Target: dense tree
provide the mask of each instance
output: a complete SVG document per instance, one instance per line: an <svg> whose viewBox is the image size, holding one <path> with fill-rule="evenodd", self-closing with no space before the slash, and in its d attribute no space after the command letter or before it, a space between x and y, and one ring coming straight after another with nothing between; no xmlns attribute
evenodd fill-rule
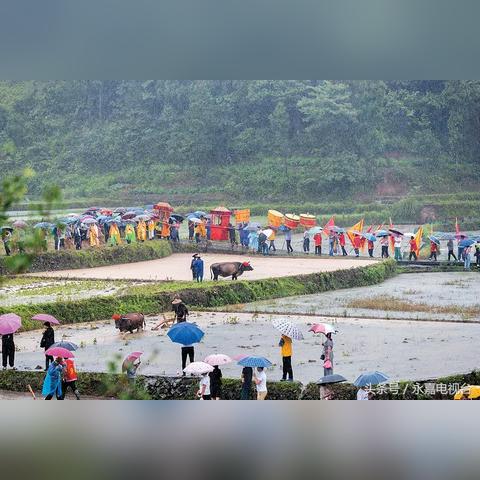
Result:
<svg viewBox="0 0 480 480"><path fill-rule="evenodd" d="M473 180L478 181L477 169L473 168L480 153L480 81L322 81L318 80L192 81L153 80L129 81L80 80L76 81L18 82L0 81L0 164L5 172L31 167L39 173L31 183L35 194L53 178L65 189L67 196L105 195L108 188L144 192L183 191L187 193L227 189L230 194L243 197L266 190L274 196L307 196L369 191L389 173L408 182L413 188L417 174L419 187L434 188L434 184L424 185L418 171L435 171L438 188L461 181L466 167Z"/></svg>

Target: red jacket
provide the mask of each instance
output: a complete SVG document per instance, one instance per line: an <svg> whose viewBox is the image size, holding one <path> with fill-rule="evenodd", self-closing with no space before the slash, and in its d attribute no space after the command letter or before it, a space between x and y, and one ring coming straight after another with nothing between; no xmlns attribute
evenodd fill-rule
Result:
<svg viewBox="0 0 480 480"><path fill-rule="evenodd" d="M77 378L77 374L74 362L72 359L66 359L64 363L65 363L66 367L64 371L64 379L67 383L68 382L76 381L78 377Z"/></svg>
<svg viewBox="0 0 480 480"><path fill-rule="evenodd" d="M370 240L368 240L368 248L369 250L373 250L374 248L374 242Z"/></svg>
<svg viewBox="0 0 480 480"><path fill-rule="evenodd" d="M322 237L321 233L316 233L313 238L314 238L315 246L321 246L322 242Z"/></svg>
<svg viewBox="0 0 480 480"><path fill-rule="evenodd" d="M359 236L355 236L353 241L353 245L355 249L359 249L361 245L361 238Z"/></svg>
<svg viewBox="0 0 480 480"><path fill-rule="evenodd" d="M413 239L414 240L410 240L409 245L410 243L410 251L416 251L417 249L417 245L415 240Z"/></svg>
<svg viewBox="0 0 480 480"><path fill-rule="evenodd" d="M339 236L339 242L340 246L345 246L345 236L342 232Z"/></svg>

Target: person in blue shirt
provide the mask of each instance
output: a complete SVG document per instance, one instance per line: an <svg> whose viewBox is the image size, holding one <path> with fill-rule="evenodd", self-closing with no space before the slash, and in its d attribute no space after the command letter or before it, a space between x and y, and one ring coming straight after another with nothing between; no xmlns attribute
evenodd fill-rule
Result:
<svg viewBox="0 0 480 480"><path fill-rule="evenodd" d="M193 263L193 268L194 276L197 282L203 282L204 272L204 263L200 256L197 256Z"/></svg>
<svg viewBox="0 0 480 480"><path fill-rule="evenodd" d="M63 358L57 357L50 365L47 372L43 385L42 391L42 395L45 395L45 400L51 400L55 394L58 401L63 399L62 390L62 375L64 367L63 362Z"/></svg>

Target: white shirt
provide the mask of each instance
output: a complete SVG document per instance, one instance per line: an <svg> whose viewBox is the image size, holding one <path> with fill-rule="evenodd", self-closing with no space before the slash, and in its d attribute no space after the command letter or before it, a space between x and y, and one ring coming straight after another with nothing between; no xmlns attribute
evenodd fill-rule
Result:
<svg viewBox="0 0 480 480"><path fill-rule="evenodd" d="M355 399L363 401L365 400L369 400L367 391L366 391L363 389L359 389L357 393L357 398Z"/></svg>
<svg viewBox="0 0 480 480"><path fill-rule="evenodd" d="M210 379L209 375L206 375L201 379L200 384L200 390L202 390L202 387L205 386L205 390L203 394L204 395L210 395Z"/></svg>
<svg viewBox="0 0 480 480"><path fill-rule="evenodd" d="M266 392L267 390L267 379L266 374L264 371L260 372L256 371L255 374L256 378L260 381L257 385L256 383L256 388L257 392Z"/></svg>
<svg viewBox="0 0 480 480"><path fill-rule="evenodd" d="M395 248L401 248L402 244L402 240L401 237L396 237L394 243Z"/></svg>

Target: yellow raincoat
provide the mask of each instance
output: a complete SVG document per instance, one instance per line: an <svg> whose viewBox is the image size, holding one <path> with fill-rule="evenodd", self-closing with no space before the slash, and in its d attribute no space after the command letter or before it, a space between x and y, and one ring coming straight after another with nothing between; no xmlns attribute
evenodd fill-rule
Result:
<svg viewBox="0 0 480 480"><path fill-rule="evenodd" d="M109 241L112 246L121 244L121 239L119 229L117 224L113 223L112 223L109 230Z"/></svg>
<svg viewBox="0 0 480 480"><path fill-rule="evenodd" d="M162 227L161 234L162 238L166 238L170 236L170 224L167 222L163 222Z"/></svg>
<svg viewBox="0 0 480 480"><path fill-rule="evenodd" d="M100 244L99 237L99 233L97 225L93 224L92 224L89 229L89 236L90 246L99 246Z"/></svg>
<svg viewBox="0 0 480 480"><path fill-rule="evenodd" d="M151 219L148 223L148 236L150 240L154 239L155 235L155 222L152 220Z"/></svg>
<svg viewBox="0 0 480 480"><path fill-rule="evenodd" d="M136 241L136 236L134 227L130 224L127 224L127 225L125 229L125 239L127 242L128 243L135 243Z"/></svg>
<svg viewBox="0 0 480 480"><path fill-rule="evenodd" d="M147 230L146 226L145 221L142 220L138 223L137 228L137 237L139 241L145 241L147 238Z"/></svg>

